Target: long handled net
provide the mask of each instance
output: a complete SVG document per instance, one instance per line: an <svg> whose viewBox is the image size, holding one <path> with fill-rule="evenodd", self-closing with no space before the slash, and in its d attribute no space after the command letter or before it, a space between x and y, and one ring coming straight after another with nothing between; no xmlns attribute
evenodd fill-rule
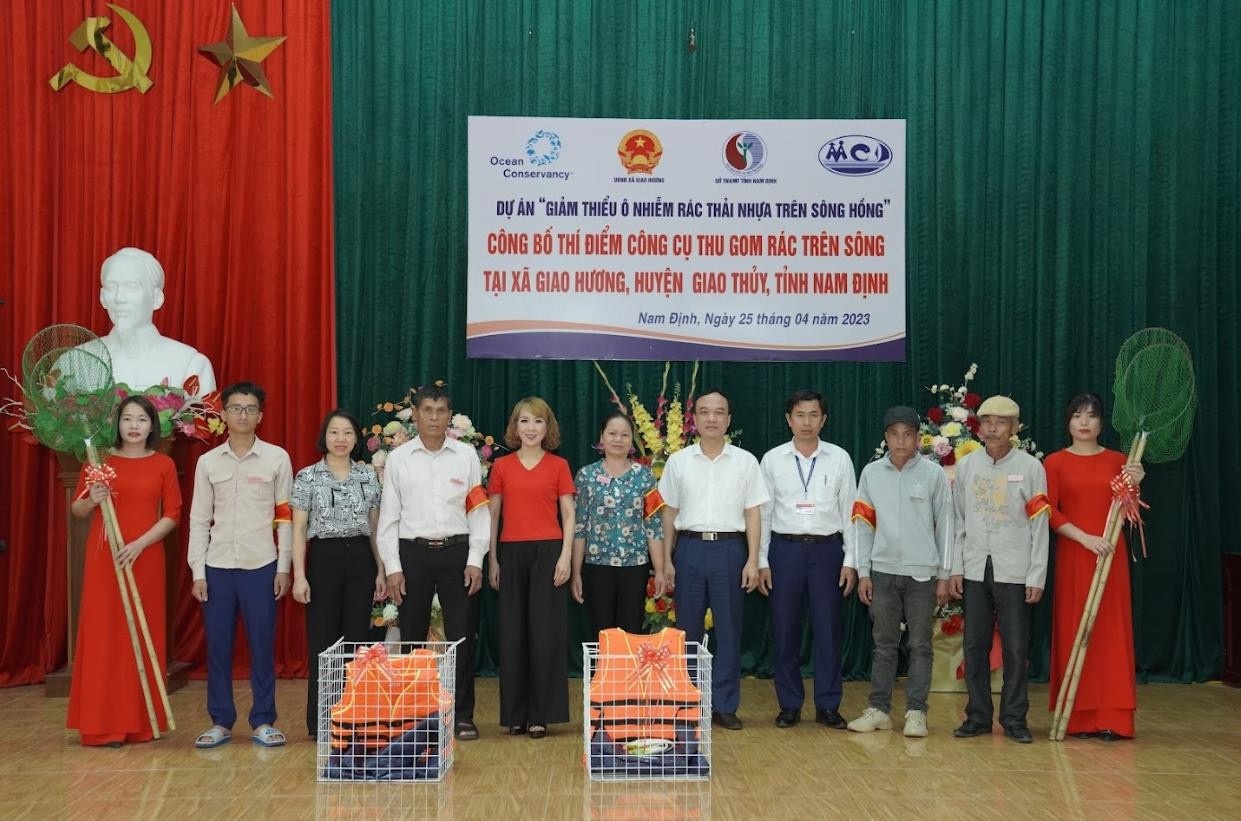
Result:
<svg viewBox="0 0 1241 821"><path fill-rule="evenodd" d="M1127 464L1169 462L1180 457L1189 443L1197 402L1193 364L1188 347L1180 337L1165 328L1147 328L1133 335L1123 344L1117 358L1114 384L1115 404L1112 424L1128 446ZM1097 559L1095 573L1086 598L1069 662L1059 688L1050 734L1051 740L1064 740L1072 712L1092 632L1115 554L1115 549ZM1126 520L1141 522L1136 486L1123 473L1111 482L1114 494L1103 536L1113 547L1117 545L1122 524Z"/></svg>
<svg viewBox="0 0 1241 821"><path fill-rule="evenodd" d="M56 451L73 453L90 465L94 476L104 476L96 445L110 436L118 401L107 349L90 330L73 325L55 325L41 331L30 340L23 354L23 391L34 410L27 415L33 432L39 441ZM148 679L146 661L137 635L140 627L169 728L176 728L158 658L131 566L120 567L117 558L125 543L112 499L109 494L100 505L107 540L110 545L117 582L147 712L155 739L161 736Z"/></svg>

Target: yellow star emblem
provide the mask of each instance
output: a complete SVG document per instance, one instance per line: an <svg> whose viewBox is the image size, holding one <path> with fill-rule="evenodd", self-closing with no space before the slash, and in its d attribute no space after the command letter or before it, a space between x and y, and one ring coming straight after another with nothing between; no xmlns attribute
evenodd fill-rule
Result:
<svg viewBox="0 0 1241 821"><path fill-rule="evenodd" d="M232 8L232 19L230 31L225 40L200 47L197 51L221 67L221 79L215 100L216 104L242 81L270 97L274 96L261 64L286 38L285 36L273 37L251 37L247 32L234 4Z"/></svg>

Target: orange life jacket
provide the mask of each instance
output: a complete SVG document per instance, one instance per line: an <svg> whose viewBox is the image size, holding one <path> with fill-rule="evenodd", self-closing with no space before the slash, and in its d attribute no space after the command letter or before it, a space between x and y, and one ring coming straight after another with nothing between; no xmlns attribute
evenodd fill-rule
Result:
<svg viewBox="0 0 1241 821"><path fill-rule="evenodd" d="M381 643L360 651L354 659L345 665L345 686L341 698L331 709L331 745L339 750L355 744L374 748L384 747L432 715L446 716L452 706L452 697L440 684L438 659L431 650L420 648L407 655L389 656Z"/></svg>
<svg viewBox="0 0 1241 821"><path fill-rule="evenodd" d="M675 740L677 729L695 731L701 717L701 692L691 681L686 661L685 633L677 628L665 628L655 635L629 634L617 627L600 631L598 662L590 683L591 731L603 730L613 741L622 742L640 739Z"/></svg>

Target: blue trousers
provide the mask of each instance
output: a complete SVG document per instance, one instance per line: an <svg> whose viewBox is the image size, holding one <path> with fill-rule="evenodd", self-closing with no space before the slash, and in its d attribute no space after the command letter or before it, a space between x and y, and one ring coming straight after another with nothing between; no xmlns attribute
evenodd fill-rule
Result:
<svg viewBox="0 0 1241 821"><path fill-rule="evenodd" d="M208 684L207 707L212 723L231 730L236 720L232 681L234 642L238 612L243 619L250 656L252 705L248 720L252 728L275 723L277 717L275 701L274 646L276 607L274 596L275 561L255 570L206 568L207 601L202 604L208 659Z"/></svg>
<svg viewBox="0 0 1241 821"><path fill-rule="evenodd" d="M744 539L736 538L713 542L705 542L698 538L683 534L678 539L673 558L676 573L674 598L677 614L677 624L685 633L687 642L703 641L705 612L708 607L712 610L716 644L713 662L712 707L715 712L736 713L739 703L741 631L744 592L741 586L741 576L748 554Z"/></svg>
<svg viewBox="0 0 1241 821"><path fill-rule="evenodd" d="M784 539L772 534L768 557L772 580L770 607L775 655L774 683L780 709L800 710L804 702L805 692L801 672L801 651L805 615L808 601L813 641L814 681L814 702L816 709L838 710L842 698L841 647L843 637L841 592L839 578L843 562L843 542L839 533L825 542L810 544Z"/></svg>

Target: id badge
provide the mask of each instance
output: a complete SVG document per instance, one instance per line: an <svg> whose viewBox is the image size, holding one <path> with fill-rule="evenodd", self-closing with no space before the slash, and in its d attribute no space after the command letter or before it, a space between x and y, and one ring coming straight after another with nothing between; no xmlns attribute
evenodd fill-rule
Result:
<svg viewBox="0 0 1241 821"><path fill-rule="evenodd" d="M816 505L811 501L799 501L794 504L795 513L799 515L813 516L816 512Z"/></svg>

